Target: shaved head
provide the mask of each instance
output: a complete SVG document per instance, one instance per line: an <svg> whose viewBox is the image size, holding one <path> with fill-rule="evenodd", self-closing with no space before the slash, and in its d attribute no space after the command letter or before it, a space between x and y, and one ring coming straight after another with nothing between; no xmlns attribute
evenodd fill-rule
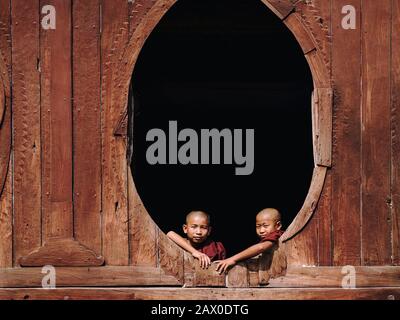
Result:
<svg viewBox="0 0 400 320"><path fill-rule="evenodd" d="M186 225L190 219L195 217L199 217L206 218L208 224L210 224L210 218L209 214L206 213L202 211L190 211L186 216Z"/></svg>
<svg viewBox="0 0 400 320"><path fill-rule="evenodd" d="M257 214L256 219L260 219L264 218L269 219L273 221L279 221L281 220L281 216L280 212L276 209L272 208L267 208L262 210Z"/></svg>

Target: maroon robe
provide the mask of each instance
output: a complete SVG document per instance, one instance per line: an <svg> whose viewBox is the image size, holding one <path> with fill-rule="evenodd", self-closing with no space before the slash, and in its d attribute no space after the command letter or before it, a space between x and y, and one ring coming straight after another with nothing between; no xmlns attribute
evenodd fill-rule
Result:
<svg viewBox="0 0 400 320"><path fill-rule="evenodd" d="M211 260L212 261L218 260L222 260L226 259L226 251L222 243L220 242L216 242L209 239L198 246L196 249L202 253L206 254Z"/></svg>

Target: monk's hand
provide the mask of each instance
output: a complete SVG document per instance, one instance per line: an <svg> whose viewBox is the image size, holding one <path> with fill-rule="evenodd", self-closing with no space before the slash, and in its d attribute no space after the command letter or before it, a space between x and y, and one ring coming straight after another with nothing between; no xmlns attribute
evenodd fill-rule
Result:
<svg viewBox="0 0 400 320"><path fill-rule="evenodd" d="M214 262L217 264L216 269L216 271L220 274L227 272L228 269L236 264L236 263L237 262L230 258L227 259Z"/></svg>
<svg viewBox="0 0 400 320"><path fill-rule="evenodd" d="M198 251L196 251L192 253L192 256L197 259L198 259L200 264L201 268L205 269L209 267L211 263L211 261L209 257L205 254Z"/></svg>

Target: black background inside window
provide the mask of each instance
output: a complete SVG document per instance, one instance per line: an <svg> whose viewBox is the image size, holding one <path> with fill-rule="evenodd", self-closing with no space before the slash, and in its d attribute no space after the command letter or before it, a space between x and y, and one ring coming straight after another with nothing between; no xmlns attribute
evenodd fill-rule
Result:
<svg viewBox="0 0 400 320"><path fill-rule="evenodd" d="M159 227L165 232L172 230L180 232L186 214L192 210L203 210L211 214L213 230L212 239L223 242L230 255L258 241L255 232L255 214L264 207L274 207L282 211L284 228L289 225L302 206L310 185L313 167L311 117L311 95L313 87L310 71L301 49L294 37L282 22L259 0L179 0L166 14L151 34L141 52L134 70L132 82L134 100L133 123L133 151L132 170L136 186L145 206ZM146 151L151 142L146 142L146 133L153 128L161 128L167 133L169 120L178 120L178 129L193 128L199 133L201 128L210 129L255 129L255 166L253 174L248 176L235 176L235 165L149 165L146 160Z"/></svg>

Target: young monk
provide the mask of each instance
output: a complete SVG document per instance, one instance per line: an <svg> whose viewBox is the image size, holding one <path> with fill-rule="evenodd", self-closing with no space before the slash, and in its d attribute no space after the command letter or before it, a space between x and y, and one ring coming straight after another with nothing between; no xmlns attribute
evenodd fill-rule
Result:
<svg viewBox="0 0 400 320"><path fill-rule="evenodd" d="M226 251L221 242L215 242L208 238L211 232L210 219L210 215L202 211L193 211L186 215L186 222L183 226L183 230L187 237L187 239L172 231L167 232L167 236L176 243L191 254L194 258L198 259L202 268L208 268L212 261L224 259L226 258Z"/></svg>
<svg viewBox="0 0 400 320"><path fill-rule="evenodd" d="M220 273L226 272L230 267L234 266L237 262L251 258L260 254L272 248L279 238L283 233L281 221L281 216L278 210L271 208L267 208L259 212L256 217L256 232L260 239L259 243L251 246L237 254L227 259L219 261L215 261L217 264L216 271Z"/></svg>

